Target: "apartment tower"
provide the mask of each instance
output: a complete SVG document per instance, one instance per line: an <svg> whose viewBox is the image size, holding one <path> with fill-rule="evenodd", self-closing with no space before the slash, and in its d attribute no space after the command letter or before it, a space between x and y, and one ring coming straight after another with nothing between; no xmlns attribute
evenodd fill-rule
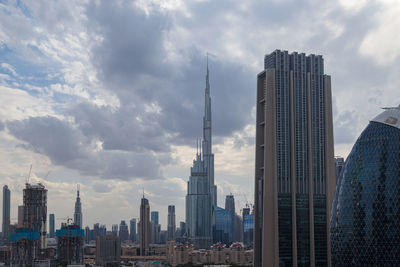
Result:
<svg viewBox="0 0 400 267"><path fill-rule="evenodd" d="M286 51L277 50L265 56L264 69L257 77L257 100L255 188L254 266L330 266L330 211L335 185L331 91L330 76L324 74L324 64L322 56L294 52L290 54Z"/></svg>

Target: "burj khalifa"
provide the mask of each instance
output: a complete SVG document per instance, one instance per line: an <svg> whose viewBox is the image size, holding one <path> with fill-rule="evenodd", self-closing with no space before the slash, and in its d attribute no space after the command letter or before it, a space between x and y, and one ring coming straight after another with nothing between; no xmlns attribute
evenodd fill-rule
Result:
<svg viewBox="0 0 400 267"><path fill-rule="evenodd" d="M197 148L196 157L191 168L191 172L187 186L188 186L186 200L186 216L187 236L190 242L197 248L207 248L212 244L213 218L213 208L217 203L217 189L214 183L214 155L212 152L212 123L211 102L209 76L208 61L207 62L206 87L205 90L205 108L203 120L203 137L199 152Z"/></svg>

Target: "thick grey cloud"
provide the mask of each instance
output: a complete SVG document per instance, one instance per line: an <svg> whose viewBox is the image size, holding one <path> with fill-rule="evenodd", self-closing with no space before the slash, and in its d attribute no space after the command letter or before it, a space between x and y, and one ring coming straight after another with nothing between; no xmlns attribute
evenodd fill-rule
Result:
<svg viewBox="0 0 400 267"><path fill-rule="evenodd" d="M8 122L7 127L12 135L30 144L23 147L27 149L31 148L35 152L48 156L53 164L65 166L69 168L78 170L82 175L95 176L112 179L130 179L134 178L151 179L161 178L162 174L160 170L160 165L156 157L149 153L114 151L108 151L102 150L97 148L96 140L88 138L72 125L66 121L60 120L54 117L32 117L25 120Z"/></svg>
<svg viewBox="0 0 400 267"><path fill-rule="evenodd" d="M1 120L0 123L0 131L3 131L5 128L5 126L3 122Z"/></svg>
<svg viewBox="0 0 400 267"><path fill-rule="evenodd" d="M140 143L146 143L145 138L155 139L155 147L161 139L165 150L169 144L192 144L194 139L201 135L201 125L204 106L204 95L206 64L205 52L193 47L180 50L183 60L177 61L170 58L170 54L166 46L169 37L169 29L175 26L173 18L155 8L148 14L128 2L123 2L119 5L113 5L106 2L98 3L89 5L87 14L89 18L89 30L95 30L98 35L102 36L103 41L94 46L92 50L92 60L98 71L98 77L103 83L106 88L116 94L120 101L121 107L116 113L105 115L113 117L112 121L117 121L121 118L132 120L139 115L142 123L133 122L137 127L128 134L138 133L139 128L145 125L150 134L133 137L141 139ZM210 68L211 90L213 105L214 133L218 136L229 136L234 131L240 130L248 122L254 96L253 88L255 84L253 75L239 64L228 63L217 57L210 60ZM147 108L152 105L160 111L157 113L146 112ZM114 125L120 134L128 133L122 127ZM95 132L102 132L101 125L92 125ZM110 138L106 145L120 141L114 138ZM81 126L86 118L76 118ZM75 113L79 113L81 106L76 106ZM110 148L119 146L111 144ZM169 135L169 139L164 136Z"/></svg>

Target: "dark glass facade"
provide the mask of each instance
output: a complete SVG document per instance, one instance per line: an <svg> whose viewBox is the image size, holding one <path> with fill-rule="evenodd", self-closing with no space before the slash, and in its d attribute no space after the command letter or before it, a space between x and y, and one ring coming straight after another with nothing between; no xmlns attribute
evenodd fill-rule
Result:
<svg viewBox="0 0 400 267"><path fill-rule="evenodd" d="M400 266L400 129L389 125L385 122L397 122L397 118L391 116L383 123L371 121L358 139L346 161L338 181L332 210L331 223L331 238L332 266Z"/></svg>
<svg viewBox="0 0 400 267"><path fill-rule="evenodd" d="M231 212L217 206L214 206L214 211L215 225L213 237L213 242L216 243L220 242L229 245L232 241L232 214Z"/></svg>

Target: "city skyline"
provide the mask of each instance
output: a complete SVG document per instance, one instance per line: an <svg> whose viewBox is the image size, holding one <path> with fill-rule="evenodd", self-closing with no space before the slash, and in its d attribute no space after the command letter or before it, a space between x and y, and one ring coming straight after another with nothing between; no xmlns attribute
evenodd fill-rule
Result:
<svg viewBox="0 0 400 267"><path fill-rule="evenodd" d="M35 3L1 3L0 8L4 14L0 19L0 180L11 192L11 218L17 218L25 181L32 163L32 184L40 180L48 190L48 212L60 219L73 216L77 182L81 185L83 225L92 227L95 222L105 223L110 230L111 225L139 217L139 205L143 187L152 209L158 211L162 230L167 228L167 205L176 205L176 223L184 220L184 207L188 174L196 149L194 140L200 136L203 107L204 69L207 50L210 54L211 83L213 88L213 145L215 157L215 179L218 190L218 206L223 207L224 197L232 192L235 197L237 214L248 202L253 202L255 95L255 78L263 64L261 56L275 49L320 54L324 55L326 72L333 76L333 110L335 134L335 155L345 157L368 121L383 106L397 106L399 102L398 80L400 45L387 42L400 24L394 15L400 4L388 1L364 2L341 1L316 4L306 0L294 6L290 1L232 5L230 1L212 2L167 1L149 4L144 1L126 1L115 5L105 2L86 2L50 3L35 1ZM42 13L45 4L48 15ZM57 230L61 221L56 221Z"/></svg>

